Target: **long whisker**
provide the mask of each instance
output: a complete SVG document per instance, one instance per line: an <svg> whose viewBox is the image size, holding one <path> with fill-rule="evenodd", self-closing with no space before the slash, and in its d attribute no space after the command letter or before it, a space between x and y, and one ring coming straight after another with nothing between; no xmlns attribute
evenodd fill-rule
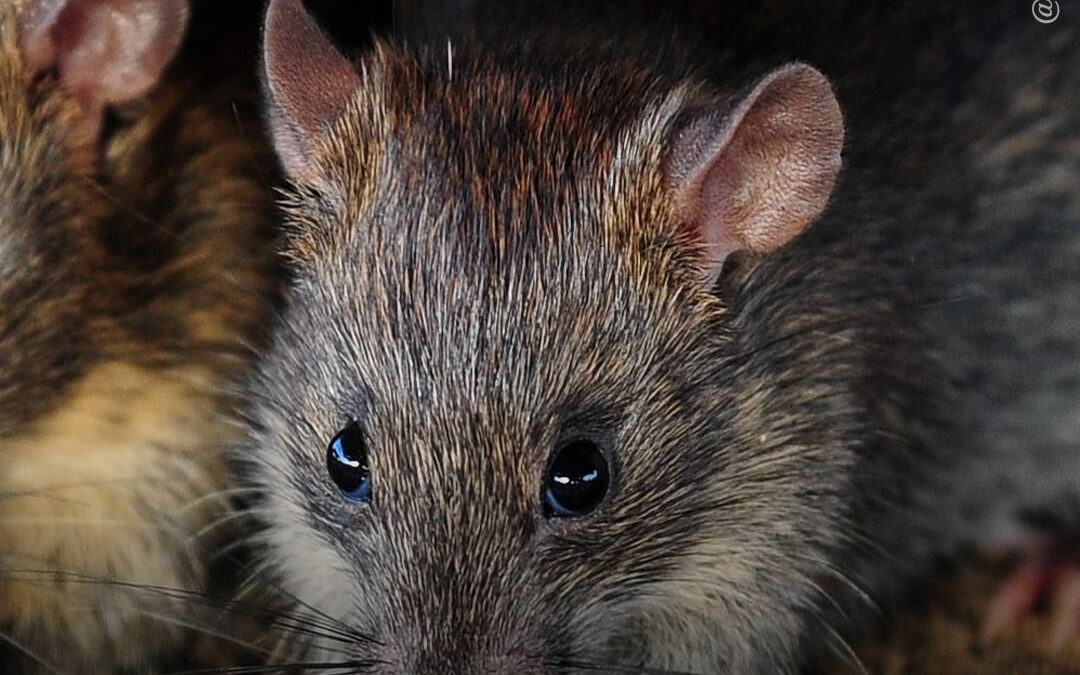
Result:
<svg viewBox="0 0 1080 675"><path fill-rule="evenodd" d="M377 666L382 662L370 660L357 661L327 662L304 662L275 665L245 666L236 666L221 668L175 671L168 675L245 675L249 674L254 675L268 673L283 673L302 672L308 670L326 670L349 669L353 672L357 672Z"/></svg>
<svg viewBox="0 0 1080 675"><path fill-rule="evenodd" d="M637 666L609 665L569 660L546 661L546 665L558 668L567 668L575 670L611 673L620 673L644 675L704 675L706 674L687 671L680 671L659 669Z"/></svg>
<svg viewBox="0 0 1080 675"><path fill-rule="evenodd" d="M0 641L4 642L10 645L18 651L49 672L55 675L62 675L61 671L40 655L5 632L0 631Z"/></svg>
<svg viewBox="0 0 1080 675"><path fill-rule="evenodd" d="M830 642L833 646L833 651L837 653L838 657L856 669L862 675L869 675L868 671L849 642L832 626L823 621L826 630L831 638Z"/></svg>
<svg viewBox="0 0 1080 675"><path fill-rule="evenodd" d="M310 617L301 617L283 613L278 608L241 602L235 599L219 599L195 590L107 578L69 572L42 570L17 570L9 570L8 578L23 581L55 582L59 579L65 582L92 585L104 585L152 594L172 600L184 601L222 612L262 621L267 625L295 634L348 644L360 642L374 642L371 638L351 630L337 622L318 621ZM198 624L192 628L202 628Z"/></svg>
<svg viewBox="0 0 1080 675"><path fill-rule="evenodd" d="M264 170L267 165L267 159L260 160L254 149L255 145L251 141L237 104L234 101L230 103L230 109L232 113L232 119L239 134L244 141L242 144L245 149L250 164L259 183L265 187L275 185L269 179Z"/></svg>
<svg viewBox="0 0 1080 675"><path fill-rule="evenodd" d="M258 495L260 491L256 488L247 486L236 486L228 488L214 491L197 497L181 508L182 511L192 510L209 501L220 500L224 501L229 498L240 497L248 495Z"/></svg>
<svg viewBox="0 0 1080 675"><path fill-rule="evenodd" d="M250 519L255 509L233 509L227 511L222 515L208 522L200 529L192 533L191 540L194 541L205 538L213 532L220 529L228 526L238 520Z"/></svg>
<svg viewBox="0 0 1080 675"><path fill-rule="evenodd" d="M176 237L176 233L171 232L144 214L119 199L109 191L95 179L90 177L82 177L86 185L97 192L117 208L142 223L159 231L168 233Z"/></svg>
<svg viewBox="0 0 1080 675"><path fill-rule="evenodd" d="M143 612L143 616L157 620L165 624L173 625L213 637L264 655L269 655L272 651L265 647L257 645L249 641L192 621L161 613L149 611Z"/></svg>

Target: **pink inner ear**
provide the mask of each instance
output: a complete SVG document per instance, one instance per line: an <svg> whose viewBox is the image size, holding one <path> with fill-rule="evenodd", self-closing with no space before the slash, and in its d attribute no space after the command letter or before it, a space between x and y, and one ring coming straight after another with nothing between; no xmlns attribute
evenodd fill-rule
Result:
<svg viewBox="0 0 1080 675"><path fill-rule="evenodd" d="M812 224L826 206L841 165L843 122L838 103L825 77L811 67L796 63L768 74L719 124L708 118L693 127L680 140L678 150L683 156L674 158L672 177L684 208L705 244L707 255L707 277L716 278L727 255L738 250L767 254L788 243Z"/></svg>
<svg viewBox="0 0 1080 675"><path fill-rule="evenodd" d="M33 72L41 72L56 65L56 50L49 30L63 6L64 0L41 0L26 5L19 16L19 32L20 44L27 67Z"/></svg>
<svg viewBox="0 0 1080 675"><path fill-rule="evenodd" d="M294 179L309 183L316 180L317 174L311 166L313 151L328 125L337 119L362 83L353 65L337 49L304 7L301 0L271 0L265 18L264 49L265 82L269 95L271 130L276 148L286 170Z"/></svg>
<svg viewBox="0 0 1080 675"><path fill-rule="evenodd" d="M721 264L730 253L747 247L746 242L740 239L740 233L717 223L743 223L752 220L755 203L761 199L760 190L754 190L753 176L748 176L741 162L733 160L746 150L737 146L742 144L739 139L729 141L725 161L717 161L702 178L695 224L710 253L710 257Z"/></svg>
<svg viewBox="0 0 1080 675"><path fill-rule="evenodd" d="M182 44L188 16L188 0L40 0L30 6L30 17L23 44L29 66L38 71L55 67L65 88L80 98L90 111L99 110L106 105L130 100L142 95L156 84Z"/></svg>

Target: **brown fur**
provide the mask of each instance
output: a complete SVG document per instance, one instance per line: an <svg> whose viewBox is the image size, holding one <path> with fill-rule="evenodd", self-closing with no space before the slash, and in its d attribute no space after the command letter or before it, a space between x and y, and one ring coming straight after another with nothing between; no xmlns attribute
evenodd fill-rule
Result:
<svg viewBox="0 0 1080 675"><path fill-rule="evenodd" d="M1073 418L1035 413L1000 436L976 404L1002 386L1019 399L1075 410L1080 391L1057 373L1075 373L1080 342L1058 326L1075 326L1077 198L1068 188L1080 125L1072 108L1042 107L1014 117L1023 100L996 78L1011 55L1049 91L1068 99L1080 89L1080 68L1050 68L1033 53L1076 64L1075 26L1058 25L1051 37L1033 24L998 43L1009 11L999 6L995 30L976 32L955 51L953 32L904 52L862 42L837 45L824 29L789 41L792 20L764 23L750 56L690 51L690 65L612 28L525 14L520 33L492 23L486 43L416 52L381 43L357 64L355 92L289 127L288 107L304 101L302 83L268 75L270 116L296 183L288 202L294 277L275 339L256 380L251 439L242 453L263 496L267 569L297 601L296 613L315 633L292 636L298 653L361 673L544 673L640 666L694 673L794 673L823 652L843 650L877 603L884 606L937 555L950 555L982 536L999 514L1021 524L1028 509L1062 512L1080 495L1075 438L1040 452ZM686 226L667 181L670 149L705 110L722 118L756 73L792 53L830 62L853 131L848 168L827 212L801 237L767 256L733 258L714 289L702 286L703 250ZM613 486L596 510L582 518L548 519L541 508L544 471L560 440L593 437L612 457ZM1005 121L1058 130L1059 145L1039 133L1021 152L1031 181L1052 193L1058 207L1024 195L1000 223L983 209L1017 179L978 149L1011 146ZM326 473L326 445L349 423L363 429L373 483L371 503L347 502ZM921 36L936 10L896 17L899 36ZM1031 305L1060 318L1049 335L1016 319ZM872 8L844 24L854 36L887 11ZM671 32L645 20L643 30L679 53ZM996 371L991 365L1016 354L1033 368ZM1054 343L1051 363L1039 362L1028 341ZM970 126L958 101L971 101L986 118ZM1060 270L1035 294L1029 284L1043 268ZM1030 246L1021 260L1009 254L1012 239ZM586 36L549 50L575 30ZM284 144L295 131L309 144ZM268 63L280 56L268 39ZM697 16L679 25L693 33Z"/></svg>
<svg viewBox="0 0 1080 675"><path fill-rule="evenodd" d="M841 543L834 514L842 510L845 464L830 454L847 445L849 392L835 391L831 373L803 379L796 395L836 401L817 405L825 422L812 438L786 400L782 405L755 372L761 364L727 365L752 346L730 342L724 304L697 282L702 272L694 243L678 234L679 211L665 182L665 149L679 129L681 110L704 107L713 95L634 70L578 71L568 66L539 81L513 69L494 70L461 56L452 74L383 48L362 63L367 82L315 155L320 184L292 206L297 280L284 327L261 380L265 429L256 435L274 562L298 598L388 647L378 650L361 641L349 648L350 657L394 660L386 670L471 672L488 666L536 673L564 653L586 660L633 646L635 659L651 650L650 666L696 669L723 662L739 673L767 660L786 664L797 651L796 635L810 627L798 609L818 597L815 564ZM619 447L620 492L645 496L653 505L648 538L638 538L638 502L623 498L584 523L535 523L541 474L550 448L564 435L594 429ZM323 444L351 417L361 418L373 441L372 468L381 500L377 516L341 504L321 462ZM770 330L797 337L821 319L793 311L778 316ZM800 343L800 367L829 357L843 342ZM793 494L797 474L832 467L819 492ZM435 597L448 604L434 622L424 615ZM642 101L638 106L596 106L595 100ZM798 518L773 518L780 508L798 512ZM410 583L398 583L395 570L410 570ZM781 565L779 550L802 551ZM726 616L722 634L711 630L719 615ZM713 364L696 372L683 363ZM705 516L722 503L724 516ZM569 367L545 367L550 357Z"/></svg>
<svg viewBox="0 0 1080 675"><path fill-rule="evenodd" d="M0 182L0 342L8 359L0 363L0 567L0 617L6 637L26 654L18 667L106 673L176 652L191 610L148 587L203 593L217 527L233 507L222 449L236 436L229 412L235 403L235 381L246 369L272 304L274 264L270 246L273 210L269 187L273 171L263 149L259 125L250 117L252 88L239 78L209 69L242 68L245 52L232 43L235 61L199 62L207 23L194 26L191 50L147 98L113 111L101 141L83 134L79 106L48 76L35 76L22 65L10 10L4 10L0 20L0 142L4 162Z"/></svg>

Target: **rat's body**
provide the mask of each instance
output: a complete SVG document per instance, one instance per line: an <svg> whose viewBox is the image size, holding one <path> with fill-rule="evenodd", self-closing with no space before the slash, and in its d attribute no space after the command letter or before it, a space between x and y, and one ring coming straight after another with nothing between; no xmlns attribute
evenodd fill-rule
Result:
<svg viewBox="0 0 1080 675"><path fill-rule="evenodd" d="M1078 425L1080 349L1080 112L1065 103L1080 95L1076 24L991 26L987 37L923 63L919 54L853 48L828 58L825 41L787 37L788 21L740 16L763 37L753 60L689 50L700 77L678 67L681 42L669 44L675 66L605 22L607 40L574 40L574 25L523 11L536 43L494 19L477 41L416 58L382 44L355 69L337 55L294 1L273 0L267 20L266 81L279 156L298 187L292 200L294 278L277 338L260 371L247 459L263 492L268 564L315 626L327 627L308 657L366 673L576 672L574 666L644 666L696 673L792 672L851 628L841 617L883 603L933 560L977 541L1015 538L1032 512L1068 517L1080 491ZM568 518L549 502L556 465L585 439L613 476L599 498ZM804 65L768 70L789 58L817 59L834 78L845 121L820 75ZM726 17L707 15L720 27L708 40L724 44ZM832 192L845 127L845 170ZM916 16L897 35L921 34ZM648 24L651 36L683 35Z"/></svg>
<svg viewBox="0 0 1080 675"><path fill-rule="evenodd" d="M197 21L188 53L156 83L185 30L186 1L139 8L128 2L23 4L0 9L0 507L0 628L13 672L117 672L177 652L191 615L178 598L206 592L216 525L231 509L223 448L237 433L228 413L235 403L235 380L246 369L269 312L274 268L269 232L274 216L259 128L240 78L224 78L196 66L207 26ZM125 54L136 61L123 71L123 84L145 75L151 89L100 101L108 87L95 83L87 94L74 80L104 72ZM80 14L122 22L122 36L102 60L85 65L74 45L94 43ZM156 46L155 54L128 53L126 39ZM124 23L133 9L150 22Z"/></svg>

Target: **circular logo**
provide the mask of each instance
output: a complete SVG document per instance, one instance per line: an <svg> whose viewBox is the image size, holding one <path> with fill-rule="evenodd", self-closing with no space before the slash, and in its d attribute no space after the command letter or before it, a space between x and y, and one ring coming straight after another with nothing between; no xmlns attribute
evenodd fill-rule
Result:
<svg viewBox="0 0 1080 675"><path fill-rule="evenodd" d="M1032 14L1036 21L1045 24L1050 24L1057 20L1060 14L1060 6L1058 0L1035 0L1032 5Z"/></svg>

